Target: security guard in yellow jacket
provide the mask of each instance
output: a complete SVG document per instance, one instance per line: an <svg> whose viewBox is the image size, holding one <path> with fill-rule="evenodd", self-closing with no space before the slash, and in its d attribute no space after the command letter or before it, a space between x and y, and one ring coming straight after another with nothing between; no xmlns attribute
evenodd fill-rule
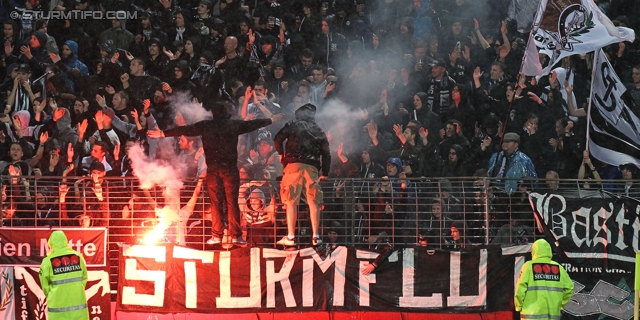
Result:
<svg viewBox="0 0 640 320"><path fill-rule="evenodd" d="M532 245L532 260L525 263L518 278L514 300L515 308L520 314L520 319L560 319L562 309L569 301L573 293L574 286L572 281L563 267L552 259L552 253L550 245L545 239L539 239Z"/></svg>
<svg viewBox="0 0 640 320"><path fill-rule="evenodd" d="M47 298L48 312L48 319L51 320L61 319L70 320L80 319L84 320L89 318L85 288L87 281L87 268L83 256L79 253L69 247L67 238L63 231L56 230L51 235L48 241L51 252L44 259L41 264L39 276L42 288Z"/></svg>

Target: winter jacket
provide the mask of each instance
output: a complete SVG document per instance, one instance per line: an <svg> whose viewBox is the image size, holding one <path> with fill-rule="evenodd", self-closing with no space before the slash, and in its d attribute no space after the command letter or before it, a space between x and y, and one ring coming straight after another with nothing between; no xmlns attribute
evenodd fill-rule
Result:
<svg viewBox="0 0 640 320"><path fill-rule="evenodd" d="M316 124L314 119L316 108L313 104L306 104L299 108L295 113L296 120L288 122L276 135L274 139L274 143L278 154L283 155L282 163L285 168L288 163L303 163L311 165L322 171L322 176L328 176L330 170L331 158L328 139L322 129Z"/></svg>
<svg viewBox="0 0 640 320"><path fill-rule="evenodd" d="M65 64L67 67L71 69L76 68L84 75L88 75L89 71L87 67L83 62L79 61L77 57L78 55L78 44L74 41L70 40L66 40L65 43L70 49L72 51L72 55L67 59L66 58Z"/></svg>
<svg viewBox="0 0 640 320"><path fill-rule="evenodd" d="M509 195L517 191L518 178L536 178L538 177L533 164L529 157L525 154L518 150L516 150L513 154L505 156L505 152L494 153L491 157L487 171L491 177L498 177L510 179L505 181L505 190ZM504 172L500 173L503 161L506 161L505 165Z"/></svg>
<svg viewBox="0 0 640 320"><path fill-rule="evenodd" d="M558 263L551 260L552 254L551 248L548 242L543 239L539 239L532 246L532 260L526 262L522 268L517 283L514 299L515 309L521 313L521 319L560 319L562 309L569 301L573 294L574 286L572 281L563 267Z"/></svg>
<svg viewBox="0 0 640 320"><path fill-rule="evenodd" d="M57 230L51 234L48 242L51 252L43 260L40 269L39 276L42 288L47 299L48 311L48 319L52 320L61 319L67 320L84 319L89 319L89 315L85 291L85 287L87 282L87 268L82 254L74 250L69 247L67 238L63 231Z"/></svg>
<svg viewBox="0 0 640 320"><path fill-rule="evenodd" d="M116 49L123 50L127 50L132 42L134 41L135 36L130 32L124 28L124 24L121 29L110 28L106 30L101 33L99 39L99 43L103 43L108 40L112 40Z"/></svg>

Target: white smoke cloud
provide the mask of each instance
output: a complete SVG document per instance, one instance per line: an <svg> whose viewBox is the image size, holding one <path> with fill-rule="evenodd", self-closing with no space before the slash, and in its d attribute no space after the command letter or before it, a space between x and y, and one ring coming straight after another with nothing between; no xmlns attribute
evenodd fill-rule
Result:
<svg viewBox="0 0 640 320"><path fill-rule="evenodd" d="M199 121L208 119L212 119L212 115L210 111L205 110L201 104L193 102L193 97L185 92L179 92L170 97L170 104L172 108L175 112L180 112L183 116L187 124L192 124Z"/></svg>
<svg viewBox="0 0 640 320"><path fill-rule="evenodd" d="M358 131L364 130L363 127L358 128L353 126L356 124L362 124L363 118L362 114L364 110L356 109L354 110L351 106L337 99L331 99L324 104L318 111L316 115L316 121L321 128L327 133L329 133L333 136L333 140L330 144L332 150L336 150L339 143L343 143L346 152L358 152L369 144L370 141L359 141ZM369 119L373 116L369 114Z"/></svg>
<svg viewBox="0 0 640 320"><path fill-rule="evenodd" d="M173 166L163 161L154 161L148 158L143 149L138 143L129 149L128 155L132 162L132 167L134 171L134 174L140 181L142 189L148 189L159 186L169 190L179 190L183 187L183 183L179 173Z"/></svg>
<svg viewBox="0 0 640 320"><path fill-rule="evenodd" d="M163 234L169 225L179 221L180 199L180 190L184 186L178 169L163 161L154 161L148 158L140 144L138 143L130 148L128 155L132 162L133 173L140 180L140 189L150 189L156 186L164 188L163 192L165 207L161 210L157 210L157 215L160 221L156 233ZM155 241L159 239L156 235Z"/></svg>

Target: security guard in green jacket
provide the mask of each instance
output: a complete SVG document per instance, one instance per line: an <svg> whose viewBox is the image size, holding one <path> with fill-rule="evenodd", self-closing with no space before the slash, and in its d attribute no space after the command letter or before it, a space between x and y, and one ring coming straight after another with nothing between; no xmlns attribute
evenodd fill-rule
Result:
<svg viewBox="0 0 640 320"><path fill-rule="evenodd" d="M42 288L47 298L48 312L48 319L51 320L61 319L70 320L80 319L84 320L89 318L85 288L87 281L87 270L83 256L79 253L69 247L67 238L63 231L55 230L51 235L48 241L51 252L43 260L40 269L39 276Z"/></svg>
<svg viewBox="0 0 640 320"><path fill-rule="evenodd" d="M552 259L552 253L550 245L545 239L539 239L532 245L532 260L525 263L518 278L514 300L515 309L520 312L520 319L560 319L562 309L569 301L573 293L574 286L572 281L563 267Z"/></svg>

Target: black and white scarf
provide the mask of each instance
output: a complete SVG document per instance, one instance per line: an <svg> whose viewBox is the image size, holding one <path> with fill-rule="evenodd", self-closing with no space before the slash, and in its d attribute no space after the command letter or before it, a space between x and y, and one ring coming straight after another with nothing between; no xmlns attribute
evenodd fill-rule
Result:
<svg viewBox="0 0 640 320"><path fill-rule="evenodd" d="M446 113L451 105L451 93L449 90L448 76L446 75L439 81L432 77L428 85L427 96L427 105L431 111L434 111L434 107L437 99L437 106L439 106L438 112L441 114Z"/></svg>

